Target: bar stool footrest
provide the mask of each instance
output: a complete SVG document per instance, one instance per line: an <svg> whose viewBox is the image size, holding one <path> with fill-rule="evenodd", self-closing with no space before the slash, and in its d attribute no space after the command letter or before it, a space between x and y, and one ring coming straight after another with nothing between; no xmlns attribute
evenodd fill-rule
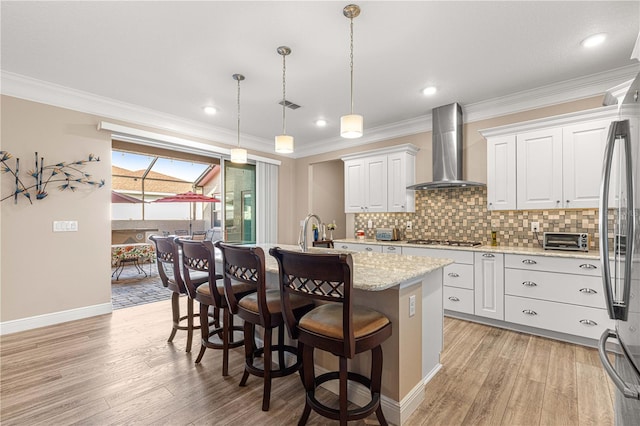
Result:
<svg viewBox="0 0 640 426"><path fill-rule="evenodd" d="M376 411L380 404L380 393L372 393L372 397L370 402L364 406L351 409L347 411L347 420L349 421L362 419L367 417ZM306 396L307 401L313 410L325 417L335 420L340 420L340 413L339 409L329 407L316 399L314 391L309 391ZM339 380L339 371L333 371L317 376L314 381L315 387L331 380ZM349 381L357 382L370 389L371 381L368 377L352 372L348 372L347 377Z"/></svg>
<svg viewBox="0 0 640 426"><path fill-rule="evenodd" d="M278 369L270 370L272 378L282 377L287 376L294 373L298 371L302 363L301 360L296 362L290 366L283 368L280 365ZM272 348L272 353L275 354L282 350L289 353L293 354L297 354L297 348L290 346L286 345L282 346L278 345L274 345ZM245 369L251 374L260 377L264 377L264 369L245 363ZM261 348L263 352L263 348Z"/></svg>

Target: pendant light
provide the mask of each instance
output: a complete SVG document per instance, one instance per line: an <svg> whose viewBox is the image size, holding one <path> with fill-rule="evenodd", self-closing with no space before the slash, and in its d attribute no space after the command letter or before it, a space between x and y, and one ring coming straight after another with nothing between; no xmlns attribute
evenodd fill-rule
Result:
<svg viewBox="0 0 640 426"><path fill-rule="evenodd" d="M344 16L350 19L350 89L351 107L350 114L341 117L341 136L345 138L360 138L363 134L363 115L353 114L353 107L354 103L353 98L353 19L360 15L360 6L353 4L351 4L344 7L343 12Z"/></svg>
<svg viewBox="0 0 640 426"><path fill-rule="evenodd" d="M278 153L292 153L294 150L294 138L291 136L286 134L286 56L291 53L291 49L286 46L281 46L277 48L278 55L279 53L282 57L283 64L282 91L282 134L275 137L275 151Z"/></svg>
<svg viewBox="0 0 640 426"><path fill-rule="evenodd" d="M244 164L247 163L247 153L246 149L240 148L240 82L246 78L241 74L233 74L233 79L237 81L237 148L230 149L231 158L231 162L234 163Z"/></svg>

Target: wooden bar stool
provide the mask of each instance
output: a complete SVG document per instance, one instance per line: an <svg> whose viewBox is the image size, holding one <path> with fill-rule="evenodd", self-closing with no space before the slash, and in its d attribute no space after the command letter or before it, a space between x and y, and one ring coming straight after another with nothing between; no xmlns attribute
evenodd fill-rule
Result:
<svg viewBox="0 0 640 426"><path fill-rule="evenodd" d="M224 294L224 286L216 283L223 276L215 274L215 261L213 244L209 241L196 241L175 239L182 250L183 275L187 288L195 293L195 300L200 303L201 347L199 354L195 362L196 364L200 362L207 348L223 349L223 361L222 372L223 376L228 376L228 357L229 349L242 346L243 340L233 341L233 331L242 331L241 327L233 325L233 316L230 312ZM209 306L219 309L223 315L222 327L217 324L211 330L208 321L208 310ZM238 285L234 285L232 291L239 298L255 291L254 287L243 283ZM207 284L196 287L191 277L202 272L207 272ZM214 336L218 336L222 343L210 340Z"/></svg>
<svg viewBox="0 0 640 426"><path fill-rule="evenodd" d="M172 292L172 297L171 301L172 309L173 327L167 342L172 342L178 330L187 330L187 335L186 352L190 352L192 345L192 341L193 331L200 328L200 324L194 324L194 318L200 314L194 314L194 294L190 294L187 289L181 276L179 260L179 255L178 248L174 241L174 237L170 237L150 236L149 239L154 242L156 249L157 266L159 275L164 286L169 288ZM180 316L179 297L182 295L187 295L187 316ZM194 276L192 282L195 287L196 287L208 281L208 274L202 274L198 277ZM187 325L180 325L186 319Z"/></svg>
<svg viewBox="0 0 640 426"><path fill-rule="evenodd" d="M298 424L305 425L312 409L324 417L339 421L341 425L346 425L347 421L365 418L375 412L380 425L387 425L380 403L380 398L383 357L381 343L392 335L391 321L381 313L369 308L352 305L352 258L350 254L318 254L287 251L275 246L269 252L278 260L280 288L286 324L292 338L296 338L303 347L303 380L306 393L305 408ZM315 388L328 380L339 380L339 409L330 408L315 398ZM314 348L329 352L339 357L339 371L329 372L315 377L313 360ZM347 409L348 381L358 382L371 390L371 401L362 408ZM347 370L347 360L362 352L371 350L371 373L369 378ZM304 315L298 320L293 314L292 298L294 294L325 302Z"/></svg>
<svg viewBox="0 0 640 426"><path fill-rule="evenodd" d="M297 372L301 365L301 354L295 347L284 344L284 321L281 307L280 292L278 288L267 289L265 279L265 262L264 251L259 247L245 247L218 242L214 245L221 250L223 258L223 273L226 298L231 312L244 320L245 370L239 386L245 386L250 374L263 378L263 392L262 411L268 411L270 402L271 379L286 376ZM291 295L292 315L299 318L315 306L309 299ZM256 292L240 298L233 291L235 282L254 286ZM264 327L263 348L259 349L255 347L255 325ZM264 369L254 364L255 355L263 352ZM285 353L296 354L296 362L287 367ZM272 329L278 329L278 344L272 345ZM273 369L272 356L275 352L278 356L278 369Z"/></svg>

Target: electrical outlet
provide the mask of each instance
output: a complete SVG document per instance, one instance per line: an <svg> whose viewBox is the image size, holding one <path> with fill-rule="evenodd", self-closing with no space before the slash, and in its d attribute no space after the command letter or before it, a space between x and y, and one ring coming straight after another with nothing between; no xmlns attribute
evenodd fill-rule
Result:
<svg viewBox="0 0 640 426"><path fill-rule="evenodd" d="M492 219L491 222L491 226L494 230L495 229L499 226L499 220L497 219Z"/></svg>
<svg viewBox="0 0 640 426"><path fill-rule="evenodd" d="M407 221L406 224L406 230L412 230L412 223L411 221Z"/></svg>
<svg viewBox="0 0 640 426"><path fill-rule="evenodd" d="M368 220L368 227L369 229L373 228L373 224L372 220Z"/></svg>
<svg viewBox="0 0 640 426"><path fill-rule="evenodd" d="M531 231L534 232L540 232L540 226L539 222L531 222Z"/></svg>
<svg viewBox="0 0 640 426"><path fill-rule="evenodd" d="M416 297L415 295L411 295L409 299L409 317L411 317L415 315L416 305Z"/></svg>

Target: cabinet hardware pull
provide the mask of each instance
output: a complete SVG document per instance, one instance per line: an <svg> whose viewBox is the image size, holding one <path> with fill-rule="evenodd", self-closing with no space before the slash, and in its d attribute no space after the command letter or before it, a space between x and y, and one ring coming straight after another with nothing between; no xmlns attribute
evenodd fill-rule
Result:
<svg viewBox="0 0 640 426"><path fill-rule="evenodd" d="M530 281L525 281L521 284L524 286L530 287L534 287L538 285L534 282Z"/></svg>
<svg viewBox="0 0 640 426"><path fill-rule="evenodd" d="M536 314L538 313L532 310L526 309L522 311L524 314L532 316L538 315Z"/></svg>
<svg viewBox="0 0 640 426"><path fill-rule="evenodd" d="M538 263L534 260L529 259L525 259L521 261L523 262L521 263L529 265L537 264Z"/></svg>
<svg viewBox="0 0 640 426"><path fill-rule="evenodd" d="M387 247L387 250L390 251L394 251L397 249L394 247Z"/></svg>
<svg viewBox="0 0 640 426"><path fill-rule="evenodd" d="M588 326L595 326L599 325L595 321L587 319L583 319L579 321L582 324Z"/></svg>
<svg viewBox="0 0 640 426"><path fill-rule="evenodd" d="M371 251L374 250L370 247L366 247L365 250L367 251Z"/></svg>
<svg viewBox="0 0 640 426"><path fill-rule="evenodd" d="M486 253L482 255L484 257L491 258L495 257L495 255L488 253Z"/></svg>
<svg viewBox="0 0 640 426"><path fill-rule="evenodd" d="M459 274L452 272L448 273L448 276L454 278L460 277L459 276Z"/></svg>
<svg viewBox="0 0 640 426"><path fill-rule="evenodd" d="M581 293L588 294L595 294L598 292L590 288L583 288L579 290Z"/></svg>
<svg viewBox="0 0 640 426"><path fill-rule="evenodd" d="M582 264L578 266L582 269L596 269L597 267L595 265L591 264Z"/></svg>
<svg viewBox="0 0 640 426"><path fill-rule="evenodd" d="M459 298L454 296L451 296L447 298L450 299L448 300L455 302L461 301L460 300Z"/></svg>
<svg viewBox="0 0 640 426"><path fill-rule="evenodd" d="M344 249L348 249L348 246L344 245L342 245L341 248Z"/></svg>

